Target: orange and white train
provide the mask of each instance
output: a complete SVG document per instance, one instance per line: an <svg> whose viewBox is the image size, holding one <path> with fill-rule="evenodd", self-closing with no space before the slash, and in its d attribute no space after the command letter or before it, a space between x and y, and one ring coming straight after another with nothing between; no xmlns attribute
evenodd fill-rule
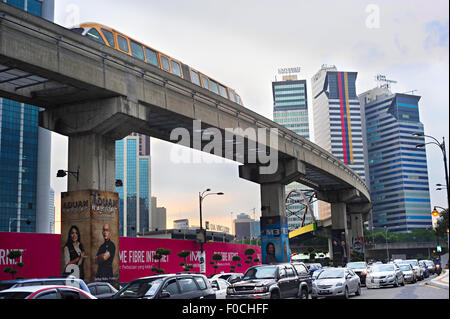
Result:
<svg viewBox="0 0 450 319"><path fill-rule="evenodd" d="M178 60L137 41L109 27L96 23L85 23L71 30L96 41L100 43L108 46L128 55L133 56L159 68L167 72L171 73L180 77L236 103L243 105L241 98L234 90L226 86L185 64Z"/></svg>

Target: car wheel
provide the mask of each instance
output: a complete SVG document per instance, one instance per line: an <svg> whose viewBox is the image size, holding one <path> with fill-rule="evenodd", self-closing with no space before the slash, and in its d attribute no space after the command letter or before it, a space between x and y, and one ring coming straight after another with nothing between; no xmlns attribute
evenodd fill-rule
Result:
<svg viewBox="0 0 450 319"><path fill-rule="evenodd" d="M349 294L348 287L345 287L345 290L343 298L345 299L349 299Z"/></svg>
<svg viewBox="0 0 450 319"><path fill-rule="evenodd" d="M308 299L308 292L306 288L301 288L300 291L298 298L301 299Z"/></svg>
<svg viewBox="0 0 450 319"><path fill-rule="evenodd" d="M271 291L270 298L271 299L280 299L280 295L278 291L273 291L272 293Z"/></svg>
<svg viewBox="0 0 450 319"><path fill-rule="evenodd" d="M355 293L356 296L360 296L361 294L361 287L359 284L358 287Z"/></svg>
<svg viewBox="0 0 450 319"><path fill-rule="evenodd" d="M393 286L395 287L399 287L398 279L396 276L395 281L395 282Z"/></svg>

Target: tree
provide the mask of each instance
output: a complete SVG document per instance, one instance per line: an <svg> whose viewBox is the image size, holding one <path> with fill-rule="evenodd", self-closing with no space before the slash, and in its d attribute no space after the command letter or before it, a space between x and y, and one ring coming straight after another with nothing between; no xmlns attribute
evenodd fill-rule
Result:
<svg viewBox="0 0 450 319"><path fill-rule="evenodd" d="M191 265L187 264L187 258L190 254L191 252L187 250L183 250L177 254L178 256L184 259L184 263L180 263L180 266L182 266L184 271L190 271L193 267L193 265Z"/></svg>
<svg viewBox="0 0 450 319"><path fill-rule="evenodd" d="M218 263L218 261L222 260L222 255L220 254L213 254L212 259L214 260L209 262L211 263L209 264L212 264L214 269L215 269L215 274L218 268L219 268Z"/></svg>
<svg viewBox="0 0 450 319"><path fill-rule="evenodd" d="M164 273L164 270L162 269L160 264L163 257L171 254L171 250L163 248L158 248L153 256L153 258L158 260L158 267L152 267L152 271L159 273Z"/></svg>
<svg viewBox="0 0 450 319"><path fill-rule="evenodd" d="M251 248L249 248L244 251L244 255L246 255L247 260L243 261L246 263L250 264L252 266L255 261L253 258L253 254L255 253L255 250Z"/></svg>
<svg viewBox="0 0 450 319"><path fill-rule="evenodd" d="M239 267L243 265L239 263L241 261L241 257L236 255L237 256L233 256L232 259L233 263L234 262L238 264L230 266L230 272L234 272L236 271L236 267L239 266Z"/></svg>
<svg viewBox="0 0 450 319"><path fill-rule="evenodd" d="M435 229L435 235L441 238L443 238L447 237L447 230L449 227L449 219L448 210L442 210L439 214L439 218L437 222L437 225Z"/></svg>
<svg viewBox="0 0 450 319"><path fill-rule="evenodd" d="M6 267L4 268L4 272L9 274L10 276L11 274L11 279L14 279L14 276L18 273L18 269L16 269L16 266L20 268L21 268L25 265L21 262L16 261L22 256L22 252L19 250L13 250L8 253L7 257L11 260L12 264L12 268L10 267ZM25 277L17 277L17 279L22 279Z"/></svg>

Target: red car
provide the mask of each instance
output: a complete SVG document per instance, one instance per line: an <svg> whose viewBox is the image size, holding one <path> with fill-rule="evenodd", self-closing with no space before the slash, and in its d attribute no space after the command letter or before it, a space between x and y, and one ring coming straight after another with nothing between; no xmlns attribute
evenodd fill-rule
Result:
<svg viewBox="0 0 450 319"><path fill-rule="evenodd" d="M90 293L74 287L66 286L57 286L53 285L51 286L47 285L45 286L29 286L12 288L0 291L0 300L3 299L98 299Z"/></svg>

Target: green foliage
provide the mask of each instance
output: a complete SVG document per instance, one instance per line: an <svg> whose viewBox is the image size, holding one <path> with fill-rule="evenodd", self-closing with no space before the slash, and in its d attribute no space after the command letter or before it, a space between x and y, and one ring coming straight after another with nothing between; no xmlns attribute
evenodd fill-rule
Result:
<svg viewBox="0 0 450 319"><path fill-rule="evenodd" d="M161 268L161 260L163 257L171 254L171 249L159 248L155 251L155 255L153 255L153 258L157 260L158 260L158 267L152 267L152 269L151 270L159 274L166 272L162 269Z"/></svg>
<svg viewBox="0 0 450 319"><path fill-rule="evenodd" d="M214 261L218 261L222 260L222 255L220 254L213 254L212 258Z"/></svg>
<svg viewBox="0 0 450 319"><path fill-rule="evenodd" d="M22 256L22 252L19 250L13 250L9 252L7 256L12 262L12 268L10 267L5 267L3 271L8 274L11 275L11 279L14 279L15 275L19 272L18 271L16 268L16 266L20 268L21 268L25 265L21 262L18 262L17 259L18 259Z"/></svg>
<svg viewBox="0 0 450 319"><path fill-rule="evenodd" d="M187 258L190 254L192 252L188 250L184 250L176 254L178 255L178 256L184 259L184 263L180 263L180 267L181 265L183 267L183 271L189 271L194 267L191 265L187 264Z"/></svg>

